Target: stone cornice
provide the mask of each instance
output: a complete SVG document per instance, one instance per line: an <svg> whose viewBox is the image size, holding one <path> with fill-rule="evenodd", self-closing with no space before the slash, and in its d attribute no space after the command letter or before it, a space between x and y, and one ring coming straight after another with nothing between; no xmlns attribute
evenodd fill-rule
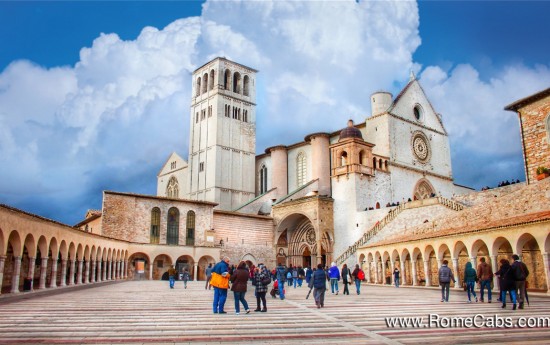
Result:
<svg viewBox="0 0 550 345"><path fill-rule="evenodd" d="M389 161L389 165L405 169L412 171L417 172L434 177L439 178L450 181L454 181L452 177L450 177L438 174L424 170L400 164L395 162Z"/></svg>

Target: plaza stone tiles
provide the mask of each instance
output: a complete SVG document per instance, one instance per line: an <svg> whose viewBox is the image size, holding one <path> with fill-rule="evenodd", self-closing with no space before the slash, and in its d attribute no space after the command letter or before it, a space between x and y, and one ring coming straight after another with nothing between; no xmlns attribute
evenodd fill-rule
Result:
<svg viewBox="0 0 550 345"><path fill-rule="evenodd" d="M438 314L441 318L470 317L476 315L510 317L515 321L520 317L542 317L550 315L550 299L543 296L530 296L531 305L522 310L501 309L498 303L487 304L480 303L466 304L466 294L460 290L451 290L450 303L440 303L439 289L396 288L388 286L375 286L363 285L361 295L354 294L353 284L349 296L341 294L343 288L340 283L340 295L333 295L327 290L324 309L317 309L312 298L306 300L307 287L298 288L286 287L287 297L284 301L268 297L268 313L255 313L235 315L233 293L229 292L224 315L212 314L213 290L204 290L204 282L189 282L187 290L179 280L172 291L166 281L127 281L78 290L65 289L63 294L53 290L51 295L20 297L4 296L0 301L0 344L186 344L190 343L217 344L394 344L435 343L439 344L476 343L512 343L550 343L550 329L545 327L531 328L447 328L427 327L415 328L387 327L385 317L423 317L426 321L430 314ZM255 309L254 287L250 286L246 297L251 309Z"/></svg>

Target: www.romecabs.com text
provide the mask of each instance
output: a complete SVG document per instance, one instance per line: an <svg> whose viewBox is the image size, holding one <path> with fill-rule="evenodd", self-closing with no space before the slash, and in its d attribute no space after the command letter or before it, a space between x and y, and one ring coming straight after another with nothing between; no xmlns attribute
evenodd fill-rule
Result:
<svg viewBox="0 0 550 345"><path fill-rule="evenodd" d="M550 327L550 317L539 317L535 316L529 317L524 316L516 318L499 316L498 314L490 315L477 314L472 316L459 316L447 317L436 314L429 314L428 318L422 317L386 317L385 320L387 328L537 328Z"/></svg>

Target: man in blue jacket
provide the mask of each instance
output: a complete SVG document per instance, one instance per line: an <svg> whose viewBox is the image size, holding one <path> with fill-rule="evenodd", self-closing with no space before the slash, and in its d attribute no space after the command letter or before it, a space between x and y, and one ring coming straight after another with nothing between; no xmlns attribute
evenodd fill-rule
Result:
<svg viewBox="0 0 550 345"><path fill-rule="evenodd" d="M228 286L224 288L222 287L218 287L214 286L214 292L213 311L214 313L225 314L224 307L227 297ZM222 276L228 280L229 272L228 274L229 268L229 257L225 257L213 267L212 272Z"/></svg>
<svg viewBox="0 0 550 345"><path fill-rule="evenodd" d="M323 268L323 264L318 264L317 269L313 272L312 277L308 286L313 289L315 302L318 308L324 307L324 298L326 290L326 286L327 276Z"/></svg>
<svg viewBox="0 0 550 345"><path fill-rule="evenodd" d="M282 263L280 263L278 267L276 269L276 277L278 281L278 287L279 291L280 299L283 300L285 299L284 290L285 281L286 277L286 270Z"/></svg>
<svg viewBox="0 0 550 345"><path fill-rule="evenodd" d="M338 282L340 278L340 272L335 262L332 262L331 266L329 270L329 275L331 286L331 290L332 294L334 294L336 290L336 295L338 295Z"/></svg>

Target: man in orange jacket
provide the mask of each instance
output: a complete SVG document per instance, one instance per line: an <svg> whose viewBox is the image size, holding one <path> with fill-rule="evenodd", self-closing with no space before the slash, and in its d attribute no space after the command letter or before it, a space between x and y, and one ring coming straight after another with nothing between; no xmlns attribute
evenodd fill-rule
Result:
<svg viewBox="0 0 550 345"><path fill-rule="evenodd" d="M212 276L210 284L214 287L213 313L225 314L228 313L224 311L224 307L226 300L227 296L227 292L229 285L229 280L230 276L228 272L229 270L229 257L224 257L221 261L214 266L212 270Z"/></svg>

